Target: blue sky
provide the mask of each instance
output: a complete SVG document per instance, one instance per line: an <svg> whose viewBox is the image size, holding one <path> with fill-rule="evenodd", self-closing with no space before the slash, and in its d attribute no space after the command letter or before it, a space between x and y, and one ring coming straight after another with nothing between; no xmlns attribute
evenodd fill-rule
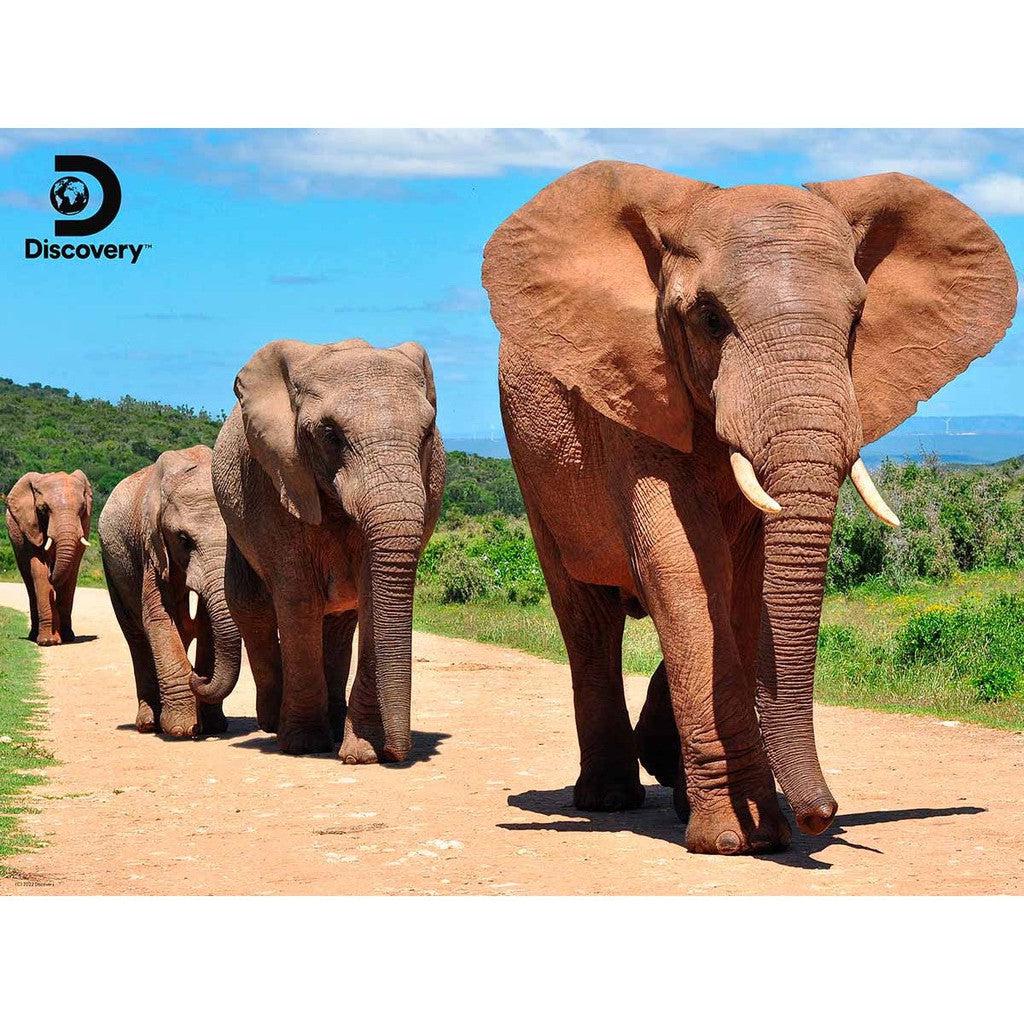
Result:
<svg viewBox="0 0 1024 1024"><path fill-rule="evenodd" d="M1024 268L1024 133L1011 131L759 130L444 130L31 132L0 130L0 374L21 383L37 381L116 401L122 394L220 411L233 405L233 376L255 348L274 337L294 337L317 342L359 335L379 345L415 338L428 346L437 377L442 431L451 436L500 436L495 377L497 338L479 282L480 250L496 225L557 175L592 158L630 159L725 185L762 182L794 183L893 170L915 174L951 190L983 214L1001 235L1019 272ZM24 237L52 237L54 216L48 200L55 152L94 154L115 168L123 188L122 210L111 228L85 241L153 243L137 264L24 260ZM1024 332L1016 326L998 347L919 410L938 415L1023 413Z"/></svg>

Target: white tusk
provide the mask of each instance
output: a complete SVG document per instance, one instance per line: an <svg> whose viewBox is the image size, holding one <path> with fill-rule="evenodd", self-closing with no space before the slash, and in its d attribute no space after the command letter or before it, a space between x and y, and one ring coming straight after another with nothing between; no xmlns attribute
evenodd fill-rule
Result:
<svg viewBox="0 0 1024 1024"><path fill-rule="evenodd" d="M757 479L753 466L747 458L738 451L733 450L730 455L730 462L737 484L744 495L754 506L766 513L774 515L782 511L781 505L764 490Z"/></svg>
<svg viewBox="0 0 1024 1024"><path fill-rule="evenodd" d="M44 545L44 551L48 552L51 548L53 544L53 537L48 536Z"/></svg>
<svg viewBox="0 0 1024 1024"><path fill-rule="evenodd" d="M90 542L83 536L80 539L82 546L87 548L91 546Z"/></svg>
<svg viewBox="0 0 1024 1024"><path fill-rule="evenodd" d="M190 617L194 620L197 616L199 605L199 599L197 593L190 590L188 600Z"/></svg>
<svg viewBox="0 0 1024 1024"><path fill-rule="evenodd" d="M858 457L850 471L850 478L867 508L881 521L894 528L899 528L901 524L900 520L889 507L878 491L862 459Z"/></svg>

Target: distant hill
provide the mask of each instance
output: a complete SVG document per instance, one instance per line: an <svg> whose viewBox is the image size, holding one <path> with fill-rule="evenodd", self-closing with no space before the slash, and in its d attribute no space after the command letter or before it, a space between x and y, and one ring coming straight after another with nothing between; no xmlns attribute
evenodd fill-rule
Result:
<svg viewBox="0 0 1024 1024"><path fill-rule="evenodd" d="M125 398L116 404L97 399L84 399L65 390L37 384L19 385L0 377L0 494L6 494L15 481L27 471L47 472L80 468L87 474L94 488L94 523L112 488L123 478L155 460L162 451L187 447L200 443L213 446L221 423L202 411Z"/></svg>
<svg viewBox="0 0 1024 1024"><path fill-rule="evenodd" d="M943 462L973 465L989 464L1009 459L1024 453L1024 416L984 416L950 417L914 416L865 449L864 456L868 465L875 468L885 457L897 461L920 461L924 454L936 453Z"/></svg>
<svg viewBox="0 0 1024 1024"><path fill-rule="evenodd" d="M915 416L906 421L885 437L866 447L864 457L869 466L876 467L886 458L898 461L920 461L925 454L936 453L944 462L971 465L989 464L1024 454L1024 416L983 416L951 417ZM445 437L446 447L483 456L508 459L508 448L503 438L469 436Z"/></svg>
<svg viewBox="0 0 1024 1024"><path fill-rule="evenodd" d="M204 411L124 398L117 404L98 399L84 399L65 390L37 384L21 385L0 377L0 494L6 493L20 475L29 470L83 469L91 479L96 495L97 514L113 487L124 477L153 461L163 450L214 443L221 423ZM875 468L885 457L899 461L920 461L925 454L937 453L943 462L970 465L995 463L1024 454L1024 416L931 417L915 416L864 450L866 462ZM445 506L475 512L495 510L518 514L522 505L510 466L497 461L509 458L505 438L455 435L444 438L448 452L469 454L449 459L449 492Z"/></svg>
<svg viewBox="0 0 1024 1024"><path fill-rule="evenodd" d="M447 451L460 451L486 457L506 459L510 457L505 437L496 438L487 438L472 436L452 436L444 435L444 443Z"/></svg>

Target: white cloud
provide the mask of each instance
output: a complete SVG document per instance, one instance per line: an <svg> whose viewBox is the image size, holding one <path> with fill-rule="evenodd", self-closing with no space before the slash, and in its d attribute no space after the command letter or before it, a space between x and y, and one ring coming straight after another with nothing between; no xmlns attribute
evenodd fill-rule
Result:
<svg viewBox="0 0 1024 1024"><path fill-rule="evenodd" d="M58 144L88 140L115 140L128 135L128 131L116 129L97 129L93 130L73 129L20 129L0 131L0 158L7 157L24 148L44 143Z"/></svg>
<svg viewBox="0 0 1024 1024"><path fill-rule="evenodd" d="M974 172L991 148L991 140L985 132L956 129L924 130L908 129L855 129L842 131L804 132L807 159L814 171L824 177L847 177L896 171L928 179L961 180Z"/></svg>
<svg viewBox="0 0 1024 1024"><path fill-rule="evenodd" d="M987 158L1010 144L997 133L981 130L935 129L444 129L343 129L339 130L282 130L247 133L224 144L213 143L210 154L216 162L254 171L265 185L295 194L330 191L359 182L499 176L510 171L563 171L595 159L621 159L665 167L693 168L692 173L713 178L716 168L727 159L758 153L789 157L808 178L847 177L895 170L942 182L958 182L980 173Z"/></svg>
<svg viewBox="0 0 1024 1024"><path fill-rule="evenodd" d="M986 175L966 184L959 190L958 197L965 203L980 213L992 215L1024 215L1024 177L1003 172Z"/></svg>
<svg viewBox="0 0 1024 1024"><path fill-rule="evenodd" d="M565 170L596 159L623 159L660 165L704 161L729 153L752 152L800 133L757 129L736 130L457 129L425 130L416 129L346 129L259 132L251 134L220 151L235 163L247 164L290 177L297 190L312 190L329 180L363 178L419 178L494 177L510 170Z"/></svg>

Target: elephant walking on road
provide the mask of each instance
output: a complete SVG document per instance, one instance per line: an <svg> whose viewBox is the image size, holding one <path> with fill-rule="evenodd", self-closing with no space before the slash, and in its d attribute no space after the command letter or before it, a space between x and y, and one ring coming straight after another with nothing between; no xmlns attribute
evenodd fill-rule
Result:
<svg viewBox="0 0 1024 1024"><path fill-rule="evenodd" d="M293 754L329 751L340 738L340 755L348 764L405 760L410 750L412 609L417 564L440 512L445 473L445 453L436 422L436 400L431 365L424 349L412 341L384 350L355 339L325 345L279 340L260 348L238 374L234 388L239 401L217 438L213 470L214 487L230 536L226 581L228 602L242 632L257 689L257 719L262 729L277 733L281 751ZM356 624L360 625L358 665L350 699L346 702L346 685Z"/></svg>
<svg viewBox="0 0 1024 1024"><path fill-rule="evenodd" d="M76 470L70 474L62 472L44 473L28 472L18 480L7 495L6 524L18 567L28 591L31 625L30 638L41 647L73 642L75 638L72 622L73 600L84 549L89 546L92 506L92 488L84 472Z"/></svg>
<svg viewBox="0 0 1024 1024"><path fill-rule="evenodd" d="M212 450L201 445L184 450L164 452L154 463L120 482L111 494L98 522L103 561L112 606L130 649L138 699L137 728L140 733L159 731L176 738L225 732L228 726L221 705L238 681L242 640L224 599L224 578L227 532L215 500L211 477ZM187 652L193 639L196 643L194 669ZM195 613L190 608L190 593L197 596Z"/></svg>
<svg viewBox="0 0 1024 1024"><path fill-rule="evenodd" d="M774 791L777 778L803 832L818 834L831 822L837 807L820 768L814 739L812 693L827 558L840 486L848 474L869 507L887 523L898 523L875 489L859 456L862 446L889 431L1002 337L1014 313L1017 285L1013 267L995 232L953 196L910 176L887 174L794 187L752 186L725 189L637 165L600 161L559 178L500 226L485 249L483 278L501 337L498 386L509 447L570 661L581 762L574 798L581 810L618 810L643 803L637 760L675 790L689 851L734 854L778 848L790 837ZM625 615L652 616L664 655L634 734L624 701L620 646Z"/></svg>

